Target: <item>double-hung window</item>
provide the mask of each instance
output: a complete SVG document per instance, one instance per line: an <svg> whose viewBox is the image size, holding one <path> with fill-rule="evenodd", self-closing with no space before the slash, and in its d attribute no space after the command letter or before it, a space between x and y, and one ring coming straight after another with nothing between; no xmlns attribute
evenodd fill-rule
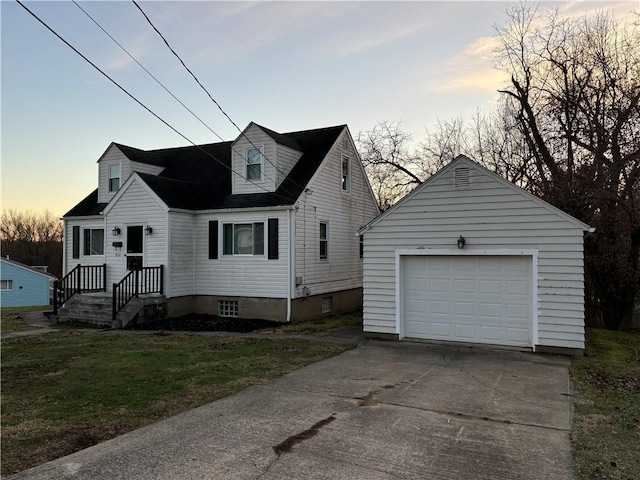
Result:
<svg viewBox="0 0 640 480"><path fill-rule="evenodd" d="M246 151L246 179L250 181L262 181L263 156L260 148L248 148Z"/></svg>
<svg viewBox="0 0 640 480"><path fill-rule="evenodd" d="M328 224L323 222L319 222L319 259L328 259Z"/></svg>
<svg viewBox="0 0 640 480"><path fill-rule="evenodd" d="M263 222L256 222L252 223L223 224L223 255L264 255L264 239L265 235Z"/></svg>
<svg viewBox="0 0 640 480"><path fill-rule="evenodd" d="M1 280L0 283L0 290L5 291L9 291L13 290L13 280Z"/></svg>
<svg viewBox="0 0 640 480"><path fill-rule="evenodd" d="M121 169L119 164L112 164L114 165L109 165L108 169L109 177L109 183L108 187L110 192L114 192L118 190L120 186Z"/></svg>
<svg viewBox="0 0 640 480"><path fill-rule="evenodd" d="M96 255L104 255L104 229L84 229L84 242L83 253L85 256Z"/></svg>
<svg viewBox="0 0 640 480"><path fill-rule="evenodd" d="M350 174L350 160L348 156L342 154L341 161L341 185L342 191L346 193L350 192L351 181Z"/></svg>

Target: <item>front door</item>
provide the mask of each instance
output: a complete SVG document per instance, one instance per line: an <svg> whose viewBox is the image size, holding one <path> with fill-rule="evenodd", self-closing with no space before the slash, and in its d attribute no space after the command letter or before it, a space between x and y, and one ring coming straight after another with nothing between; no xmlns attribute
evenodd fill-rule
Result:
<svg viewBox="0 0 640 480"><path fill-rule="evenodd" d="M143 226L139 225L127 226L126 233L126 254L125 252L126 261L125 266L127 270L137 270L143 267L144 263L143 259L144 255L143 244L144 246Z"/></svg>

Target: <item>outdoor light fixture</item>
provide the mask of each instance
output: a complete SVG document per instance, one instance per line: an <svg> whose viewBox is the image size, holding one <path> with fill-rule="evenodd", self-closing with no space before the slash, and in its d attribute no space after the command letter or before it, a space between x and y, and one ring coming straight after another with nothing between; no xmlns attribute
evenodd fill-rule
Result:
<svg viewBox="0 0 640 480"><path fill-rule="evenodd" d="M117 226L115 226L112 231L113 236L119 236L121 232L121 229Z"/></svg>
<svg viewBox="0 0 640 480"><path fill-rule="evenodd" d="M150 235L153 231L152 227L148 226L145 229L145 231L146 235Z"/></svg>
<svg viewBox="0 0 640 480"><path fill-rule="evenodd" d="M457 244L459 249L463 249L465 245L466 242L464 238L463 238L461 234L457 241Z"/></svg>

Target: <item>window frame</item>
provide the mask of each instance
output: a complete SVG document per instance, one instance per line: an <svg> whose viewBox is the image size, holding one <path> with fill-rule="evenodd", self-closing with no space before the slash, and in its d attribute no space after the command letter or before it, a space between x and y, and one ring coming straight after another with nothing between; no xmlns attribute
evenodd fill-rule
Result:
<svg viewBox="0 0 640 480"><path fill-rule="evenodd" d="M350 157L345 154L341 154L341 166L340 164L341 172L341 192L347 194L351 192L351 164ZM346 166L346 174L345 171L345 164Z"/></svg>
<svg viewBox="0 0 640 480"><path fill-rule="evenodd" d="M323 261L329 261L329 223L325 221L320 221L319 223L318 238L318 242L319 252L318 258ZM322 228L323 224L325 228L324 237L322 235ZM324 246L324 256L323 253L323 244Z"/></svg>
<svg viewBox="0 0 640 480"><path fill-rule="evenodd" d="M245 155L244 162L245 166L244 170L246 182L253 183L260 182L264 182L264 159L263 146L258 146L256 147L252 146L245 148ZM255 165L260 165L260 174L259 178L251 178L249 174L249 167ZM258 155L259 163L250 163L250 151L257 151Z"/></svg>
<svg viewBox="0 0 640 480"><path fill-rule="evenodd" d="M0 280L0 291L13 291L13 279L2 279L4 280Z"/></svg>
<svg viewBox="0 0 640 480"><path fill-rule="evenodd" d="M251 257L265 257L265 242L266 238L265 225L265 221L248 221L244 222L241 221L237 222L222 222L222 227L221 231L222 237L222 255L228 257L234 256ZM252 253L236 253L236 227L241 226L245 227L249 225L252 227L252 243L251 247ZM261 230L262 239L261 243L255 234ZM228 235L229 227L231 230L231 245L227 244L229 239ZM256 247L261 245L261 252L256 254Z"/></svg>
<svg viewBox="0 0 640 480"><path fill-rule="evenodd" d="M83 228L82 241L82 251L83 256L103 256L105 249L105 235L104 228ZM98 232L96 231L101 231L102 233L101 252L95 252L93 247L94 243L94 232ZM87 239L89 240L87 245Z"/></svg>
<svg viewBox="0 0 640 480"><path fill-rule="evenodd" d="M217 308L219 317L224 317L237 318L239 310L239 304L238 300L219 299L217 302Z"/></svg>
<svg viewBox="0 0 640 480"><path fill-rule="evenodd" d="M121 186L122 168L122 163L115 163L107 165L108 189L109 193L117 192ZM118 176L112 176L112 168L116 168L117 166L118 172ZM117 184L114 189L112 183L113 180L117 180Z"/></svg>

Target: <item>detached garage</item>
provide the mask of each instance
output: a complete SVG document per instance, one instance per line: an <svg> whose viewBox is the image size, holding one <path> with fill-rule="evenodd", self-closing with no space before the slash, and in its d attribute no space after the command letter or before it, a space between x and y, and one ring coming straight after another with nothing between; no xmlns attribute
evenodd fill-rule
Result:
<svg viewBox="0 0 640 480"><path fill-rule="evenodd" d="M371 336L496 345L534 350L579 353L584 349L584 300L583 237L590 227L484 168L464 156L459 156L409 195L361 229L364 245L364 332Z"/></svg>

